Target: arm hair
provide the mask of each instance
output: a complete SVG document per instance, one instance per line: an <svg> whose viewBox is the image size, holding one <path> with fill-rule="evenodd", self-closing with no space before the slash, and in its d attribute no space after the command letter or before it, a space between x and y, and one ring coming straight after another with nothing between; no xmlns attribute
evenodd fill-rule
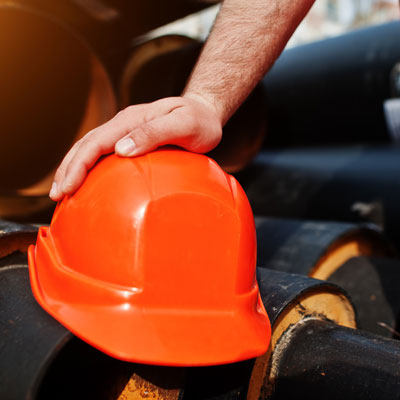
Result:
<svg viewBox="0 0 400 400"><path fill-rule="evenodd" d="M216 109L223 126L250 93L257 83L271 67L282 51L291 36L314 2L313 0L225 0L197 63L189 79L183 94L185 96L199 98L213 105Z"/></svg>

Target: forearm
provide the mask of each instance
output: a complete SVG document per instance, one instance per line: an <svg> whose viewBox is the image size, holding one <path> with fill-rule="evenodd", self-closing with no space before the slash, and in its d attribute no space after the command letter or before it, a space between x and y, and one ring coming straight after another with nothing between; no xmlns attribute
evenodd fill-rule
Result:
<svg viewBox="0 0 400 400"><path fill-rule="evenodd" d="M290 37L315 0L254 0L250 1L236 0L225 0L201 55L192 73L184 92L184 96L200 99L213 105L216 109L223 126L248 95L257 83L273 64L285 46Z"/></svg>

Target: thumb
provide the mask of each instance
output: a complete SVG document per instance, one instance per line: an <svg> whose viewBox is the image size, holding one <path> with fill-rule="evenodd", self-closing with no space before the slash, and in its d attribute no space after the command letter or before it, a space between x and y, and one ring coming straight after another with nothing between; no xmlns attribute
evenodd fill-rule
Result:
<svg viewBox="0 0 400 400"><path fill-rule="evenodd" d="M115 146L115 152L119 155L125 157L137 156L148 152L162 145L169 144L176 144L178 138L185 134L184 133L174 117L170 114L150 121L139 126L132 131L117 142Z"/></svg>

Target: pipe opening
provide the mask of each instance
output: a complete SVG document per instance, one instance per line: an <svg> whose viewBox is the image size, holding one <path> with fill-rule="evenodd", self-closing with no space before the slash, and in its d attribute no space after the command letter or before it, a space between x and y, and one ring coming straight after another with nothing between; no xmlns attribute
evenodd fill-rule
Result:
<svg viewBox="0 0 400 400"><path fill-rule="evenodd" d="M88 131L112 117L116 110L115 99L110 80L100 61L83 40L59 22L22 7L2 6L0 12L0 109L0 193L4 195L47 196L55 169L73 143Z"/></svg>

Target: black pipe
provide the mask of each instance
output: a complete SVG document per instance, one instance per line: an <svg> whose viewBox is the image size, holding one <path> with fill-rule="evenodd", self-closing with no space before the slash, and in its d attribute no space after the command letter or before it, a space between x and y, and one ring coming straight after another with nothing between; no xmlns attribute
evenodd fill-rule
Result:
<svg viewBox="0 0 400 400"><path fill-rule="evenodd" d="M117 399L135 370L141 371L137 365L117 360L108 356L75 337L41 308L35 300L30 289L28 266L19 259L11 261L7 256L8 264L0 266L0 399L5 400L89 399L94 398L102 400Z"/></svg>
<svg viewBox="0 0 400 400"><path fill-rule="evenodd" d="M281 316L293 309L298 309L301 301L318 293L337 296L339 309L345 313L347 318L353 322L354 312L342 289L333 284L299 275L257 268L257 277L262 299L270 319L273 331L278 330L282 326ZM251 398L255 392L257 399L263 384L260 380L260 375L256 371L259 360L249 360L238 363L213 367L187 368L183 400L202 399L242 399ZM327 309L325 313L307 306L296 314L299 320L313 316L327 318L331 315ZM271 362L271 353L269 355L266 359L260 358L262 364ZM269 351L274 352L274 347ZM341 307L344 302L345 306Z"/></svg>
<svg viewBox="0 0 400 400"><path fill-rule="evenodd" d="M14 264L0 267L0 372L0 398L4 400L35 399L46 370L59 352L73 336L39 307L32 295L30 289L27 265Z"/></svg>
<svg viewBox="0 0 400 400"><path fill-rule="evenodd" d="M280 337L266 355L257 359L254 365L249 361L247 365L242 363L242 377L248 374L247 367L253 369L246 398L281 399L293 398L306 399L322 398L333 399L391 399L397 398L400 384L400 342L385 339L359 330L339 326L327 318L327 314L313 313L303 306L305 298L319 291L323 293L334 293L339 297L342 291L334 285L294 274L290 274L258 268L258 280L263 301L271 320L273 332L279 332ZM183 399L199 398L226 398L215 388L211 389L207 385L208 379L203 380L203 387L197 396L192 396L202 378L213 371L208 367L192 371L198 379L194 385L190 387L190 392L185 392ZM298 310L299 320L288 325L287 329L282 329L283 317L292 307ZM223 374L225 382L231 382L237 378ZM232 392L232 399L243 398L243 392L238 392L236 396ZM241 369L234 363L232 371Z"/></svg>
<svg viewBox="0 0 400 400"><path fill-rule="evenodd" d="M267 109L268 125L265 146L274 147L377 142L383 143L391 141L384 117L383 101L394 96L400 97L400 92L392 75L396 65L400 60L400 48L398 39L400 35L400 22L396 21L355 31L336 37L300 46L284 52L262 82L268 101Z"/></svg>
<svg viewBox="0 0 400 400"><path fill-rule="evenodd" d="M154 29L216 4L219 1L198 0L172 0L164 1L160 0L140 1L110 0L106 2L102 0L97 0L89 2L85 0L62 0L54 1L32 0L14 0L11 5L20 8L28 8L34 11L42 13L63 24L68 25L87 40L95 50L102 54L107 65L114 64L122 53L128 55L133 39Z"/></svg>
<svg viewBox="0 0 400 400"><path fill-rule="evenodd" d="M0 292L5 301L1 302L2 334L0 364L0 395L2 399L51 398L87 398L95 394L97 398L116 398L134 369L148 382L161 382L160 376L171 376L169 382L162 383L166 390L178 390L185 399L244 399L254 365L254 360L219 367L186 369L185 395L180 387L174 388L175 378L182 375L164 367L143 367L117 361L106 356L75 338L42 310L34 301L29 289L28 275L26 266L15 265L0 269ZM258 270L260 287L263 299L275 330L281 322L280 317L289 307L297 307L301 298L318 290L342 293L340 289L331 284L296 275L266 270ZM363 337L363 342L357 347L348 345L344 360L356 357L361 348L368 349L376 343L376 338L371 336L367 337L359 332L351 330L347 340L354 340ZM386 359L387 349L396 350L392 343L387 342L385 348L377 347L374 367L378 368L382 359ZM381 377L388 368L384 367L377 374L373 368L367 370L362 376L372 382L376 376ZM276 398L280 398L280 379L287 375L284 369L279 369L278 378L274 391ZM322 357L319 346L308 347L309 358ZM358 382L357 377L345 383L344 390L354 396L353 385ZM297 351L298 346L290 342L288 349L284 351L283 357L294 357L292 353ZM338 342L328 338L325 346L333 348ZM336 360L331 353L327 352L328 360ZM309 368L309 363L304 362L303 370ZM304 313L303 317L307 319L313 314ZM312 385L309 395L314 396L314 389ZM373 390L381 390L379 382ZM337 328L342 332L344 328ZM313 317L322 317L318 314Z"/></svg>
<svg viewBox="0 0 400 400"><path fill-rule="evenodd" d="M318 292L325 293L332 293L335 295L346 298L350 306L351 302L347 299L345 292L341 288L334 284L327 282L292 273L288 273L261 268L257 268L257 279L262 300L268 314L272 326L277 322L280 315L292 306L296 306L302 296L311 295ZM352 313L351 305L348 309L350 318L354 317Z"/></svg>
<svg viewBox="0 0 400 400"><path fill-rule="evenodd" d="M95 394L97 398L105 398L103 394L113 387L113 396L117 393L115 387L121 389L128 376L136 367L131 364L113 360L80 341L74 343L69 333L42 310L33 299L29 287L27 265L11 265L0 269L0 291L2 298L0 315L2 331L0 354L0 395L1 399L50 398L83 398ZM350 398L357 398L360 382L360 372L353 376L349 360L358 360L362 366L370 353L375 358L361 376L370 383L372 394L382 389L382 383L374 381L386 376L386 399L394 391L396 372L388 376L388 370L399 359L396 344L360 332L333 327L344 339L343 348L347 350L339 357L327 350L337 348L338 344L336 337L318 333L315 346L306 345L308 359L323 359L325 350L327 363L343 358L342 375L347 373L350 378L341 384ZM345 297L343 291L335 285L301 276L258 268L258 278L262 297L275 332L282 322L282 316L291 308L297 308L300 320L294 325L305 326L310 318L331 319L328 313L314 312L302 306L304 299L317 293L331 293L342 301ZM186 372L186 399L195 398L245 399L246 390L254 364L254 359L246 362L212 368L193 369ZM309 340L301 334L291 337L286 350L279 355L279 367L274 392L277 398L282 398L280 381L288 375L283 367L290 363L280 356L301 359L296 356L299 347L292 340ZM166 368L150 367L143 374L154 377L168 372ZM313 376L313 366L304 359L302 370ZM337 388L329 386L338 383L337 378L326 387L334 393ZM362 349L372 350L363 358L359 355ZM308 387L310 397L314 396L314 385ZM351 318L352 310L345 307L341 310L348 312ZM387 360L388 352L392 352L392 358ZM167 389L173 387L172 377ZM209 378L215 375L219 380ZM195 390L196 384L201 389Z"/></svg>
<svg viewBox="0 0 400 400"><path fill-rule="evenodd" d="M353 240L359 244L358 254L354 254L349 257L359 255L394 256L394 250L377 226L364 224L355 224L343 222L318 221L255 217L257 237L257 266L281 271L313 276L312 271L321 261L333 247L338 247L340 243L344 244Z"/></svg>
<svg viewBox="0 0 400 400"><path fill-rule="evenodd" d="M82 399L93 398L106 400L117 399L134 372L133 389L137 396L144 399L153 394L159 398L181 399L185 391L185 399L201 399L240 400L245 398L254 360L214 367L194 368L177 368L149 366L123 362L112 358L76 338L42 309L35 301L30 290L27 264L14 264L0 268L0 352L0 396L1 400L56 399Z"/></svg>
<svg viewBox="0 0 400 400"><path fill-rule="evenodd" d="M346 223L291 220L257 217L256 221L257 235L257 266L279 271L295 273L326 280L342 287L350 296L357 310L359 328L390 338L400 339L399 329L400 325L400 297L397 284L400 280L400 260L381 257L393 257L394 253L382 233L374 225L358 225Z"/></svg>
<svg viewBox="0 0 400 400"><path fill-rule="evenodd" d="M400 261L395 259L388 259L362 256L352 258L346 262L329 277L328 280L340 286L349 293L356 308L359 324L359 328L386 337L400 340L400 293L399 289L400 275Z"/></svg>
<svg viewBox="0 0 400 400"><path fill-rule="evenodd" d="M400 246L400 236L398 232L400 221L400 171L398 167L400 156L400 147L392 145L382 146L364 146L342 147L327 149L302 149L260 153L251 166L237 177L247 193L255 215L305 219L356 222L372 222L383 228L384 232L395 245Z"/></svg>
<svg viewBox="0 0 400 400"><path fill-rule="evenodd" d="M399 399L400 391L400 342L381 338L365 332L343 327L324 321L315 320L299 325L290 333L290 337L285 342L286 347L278 363L279 372L275 384L272 399L331 399L354 400Z"/></svg>

